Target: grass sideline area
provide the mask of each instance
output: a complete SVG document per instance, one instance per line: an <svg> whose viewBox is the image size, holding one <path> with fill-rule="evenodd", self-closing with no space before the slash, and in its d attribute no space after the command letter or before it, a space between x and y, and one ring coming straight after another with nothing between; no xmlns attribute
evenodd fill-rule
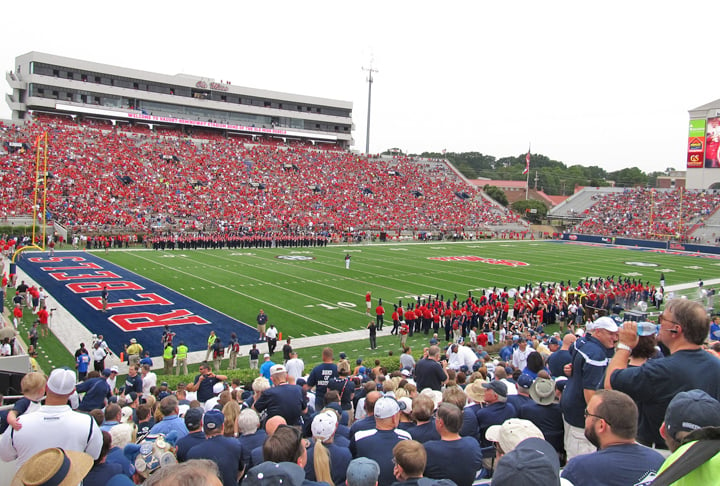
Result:
<svg viewBox="0 0 720 486"><path fill-rule="evenodd" d="M610 276L637 279L659 285L660 274L664 273L667 285L686 285L688 289L675 291L676 296L683 294L694 300L697 295L696 280L716 275L720 261L702 256L676 255L610 246L538 241L495 240L458 243L436 242L405 244L381 244L308 248L274 248L231 250L156 251L148 250L114 250L96 255L254 326L257 311L262 307L286 338L317 337L342 331L365 329L369 318L365 314L365 292L372 292L372 310L382 297L388 322L394 304L414 302L418 296L441 295L446 299L463 299L470 293L477 296L486 288L524 285ZM399 337L385 337L390 327L378 334L379 349L371 353L366 340L332 346L337 355L346 346L349 359L356 357L354 349L365 359L385 357L392 348L396 360L400 352ZM74 366L73 358L56 338L41 338L39 362L46 372L57 366ZM300 353L308 370L317 362L323 345L302 348ZM428 336L417 335L409 341L417 358ZM26 309L20 334L25 341L34 316ZM351 255L351 269L345 269L344 256ZM11 303L12 291L6 292L6 305ZM240 358L241 366L247 367L247 356Z"/></svg>

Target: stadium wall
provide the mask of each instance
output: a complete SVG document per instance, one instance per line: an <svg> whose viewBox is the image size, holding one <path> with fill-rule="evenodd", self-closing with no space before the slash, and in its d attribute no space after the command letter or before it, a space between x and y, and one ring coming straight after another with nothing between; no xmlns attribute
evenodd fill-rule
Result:
<svg viewBox="0 0 720 486"><path fill-rule="evenodd" d="M720 255L720 247L664 241L655 241L636 239L613 237L608 237L578 234L563 234L562 239L567 241L584 242L604 245L609 244L632 247L641 247L662 250L672 252L676 251L686 253L686 252L715 254Z"/></svg>

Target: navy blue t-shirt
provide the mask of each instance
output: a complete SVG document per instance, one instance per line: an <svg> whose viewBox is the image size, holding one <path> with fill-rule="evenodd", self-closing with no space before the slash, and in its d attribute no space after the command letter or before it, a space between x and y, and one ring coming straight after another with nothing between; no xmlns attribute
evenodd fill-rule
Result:
<svg viewBox="0 0 720 486"><path fill-rule="evenodd" d="M122 467L120 464L114 463L103 462L93 466L85 477L83 478L82 483L83 486L106 486L112 477L123 474Z"/></svg>
<svg viewBox="0 0 720 486"><path fill-rule="evenodd" d="M399 429L389 430L382 430L372 429L370 430L360 431L355 434L355 449L353 457L366 457L375 460L380 467L380 475L378 479L379 486L390 486L395 480L393 472L394 468L392 450L395 445L402 440L408 440L412 438L407 432Z"/></svg>
<svg viewBox="0 0 720 486"><path fill-rule="evenodd" d="M239 471L243 469L242 456L242 447L236 439L222 436L214 436L191 448L187 454L187 459L211 459L217 464L223 484L223 486L237 486Z"/></svg>
<svg viewBox="0 0 720 486"><path fill-rule="evenodd" d="M552 444L557 451L562 451L564 448L564 427L562 413L559 403L553 403L549 405L542 405L532 402L532 404L526 404L518 414L518 418L529 420L535 424L543 433L545 440Z"/></svg>
<svg viewBox="0 0 720 486"><path fill-rule="evenodd" d="M462 436L467 436L476 438L478 442L480 441L479 434L479 428L476 413L483 407L478 403L468 406L463 409L463 424L459 434Z"/></svg>
<svg viewBox="0 0 720 486"><path fill-rule="evenodd" d="M663 456L653 449L637 444L623 444L606 448L593 453L577 456L570 460L561 473L561 477L566 478L575 486L625 486L629 485L642 486L651 484L664 460Z"/></svg>
<svg viewBox="0 0 720 486"><path fill-rule="evenodd" d="M348 448L340 446L334 443L324 444L328 450L330 459L331 475L332 480L335 485L340 485L344 483L346 479L346 474L347 468L352 458L352 456ZM307 451L307 461L305 468L306 480L313 481L317 481L314 466L314 454L317 441L313 441L311 446Z"/></svg>
<svg viewBox="0 0 720 486"><path fill-rule="evenodd" d="M414 371L417 388L418 391L428 388L439 391L441 390L443 382L447 379L446 373L439 362L426 358L418 361Z"/></svg>
<svg viewBox="0 0 720 486"><path fill-rule="evenodd" d="M303 398L302 388L297 385L287 384L283 384L269 389L265 390L254 404L254 408L259 412L267 410L267 418L279 415L285 418L287 424L292 425L298 425L305 405Z"/></svg>
<svg viewBox="0 0 720 486"><path fill-rule="evenodd" d="M192 447L201 443L204 443L206 439L205 433L201 430L200 431L192 432L178 440L176 444L176 456L179 462L185 462L187 459L187 454Z"/></svg>
<svg viewBox="0 0 720 486"><path fill-rule="evenodd" d="M611 385L613 389L624 392L640 404L641 413L639 422L638 441L647 444L665 444L659 433L659 428L663 421L667 405L677 393L694 389L701 389L715 399L720 400L720 360L703 349L677 351L669 357L649 360L643 366L614 371L611 377Z"/></svg>
<svg viewBox="0 0 720 486"><path fill-rule="evenodd" d="M257 464L252 464L251 454L254 449L262 446L268 434L262 429L258 429L254 434L244 434L239 436L237 440L242 446L242 459L247 471L253 466Z"/></svg>
<svg viewBox="0 0 720 486"><path fill-rule="evenodd" d="M511 403L496 402L478 410L477 409L476 416L478 422L479 432L482 447L488 447L493 444L485 438L485 434L488 428L493 425L500 425L507 419L517 417L517 412Z"/></svg>
<svg viewBox="0 0 720 486"><path fill-rule="evenodd" d="M556 378L558 377L565 376L563 369L565 365L572 362L572 358L571 354L569 350L565 350L559 349L550 355L547 361L547 366L550 371L551 375Z"/></svg>
<svg viewBox="0 0 720 486"><path fill-rule="evenodd" d="M197 391L197 400L203 403L216 395L213 392L213 386L217 383L222 381L217 378L211 377L206 375L202 381L200 381L200 377L204 375L200 374L195 377L194 384L199 384Z"/></svg>
<svg viewBox="0 0 720 486"><path fill-rule="evenodd" d="M307 384L311 387L315 387L316 401L316 409L324 405L324 398L328 387L329 379L338 377L338 372L337 365L333 363L322 363L313 368L307 379Z"/></svg>
<svg viewBox="0 0 720 486"><path fill-rule="evenodd" d="M522 395L518 393L519 394L507 396L507 402L513 405L515 409L518 416L520 416L522 408L526 406L531 404L535 404L531 397L526 395Z"/></svg>
<svg viewBox="0 0 720 486"><path fill-rule="evenodd" d="M451 441L435 440L424 443L427 454L427 461L424 476L435 479L449 479L453 481L459 486L470 486L474 481L477 471L482 468L482 454L480 446L477 441L470 437L463 437L458 440Z"/></svg>
<svg viewBox="0 0 720 486"><path fill-rule="evenodd" d="M406 429L410 434L414 440L423 443L434 440L440 440L440 436L435 426L435 419L431 417L431 420L426 423L420 425L416 425L407 429Z"/></svg>

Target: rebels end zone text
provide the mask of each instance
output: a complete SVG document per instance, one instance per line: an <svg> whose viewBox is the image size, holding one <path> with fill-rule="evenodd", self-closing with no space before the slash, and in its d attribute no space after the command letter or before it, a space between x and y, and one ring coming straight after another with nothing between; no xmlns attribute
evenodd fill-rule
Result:
<svg viewBox="0 0 720 486"><path fill-rule="evenodd" d="M127 280L111 271L102 270L102 267L77 256L58 256L46 258L38 257L28 259L34 263L58 263L65 261L77 263L77 265L61 267L40 267L54 279L61 282L67 281L66 288L76 294L97 293L102 291L103 286L107 286L108 291L138 291L135 298L126 298L106 304L108 309L128 309L151 305L175 305L171 302L156 293L141 293L145 288L137 283ZM125 331L134 331L146 328L161 327L167 325L200 324L211 324L209 321L185 309L176 309L167 313L161 314L139 311L108 316L110 321ZM100 296L88 296L81 299L97 311L102 310L102 300ZM69 275L66 270L93 270L87 273ZM96 281L78 281L100 279Z"/></svg>

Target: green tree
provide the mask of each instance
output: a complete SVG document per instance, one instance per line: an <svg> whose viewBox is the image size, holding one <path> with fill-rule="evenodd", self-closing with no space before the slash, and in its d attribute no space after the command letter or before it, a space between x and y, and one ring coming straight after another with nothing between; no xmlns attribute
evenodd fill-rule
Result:
<svg viewBox="0 0 720 486"><path fill-rule="evenodd" d="M533 223L539 223L546 217L548 209L546 205L543 202L535 200L520 200L510 205L513 210Z"/></svg>
<svg viewBox="0 0 720 486"><path fill-rule="evenodd" d="M500 189L498 187L486 184L483 188L487 195L496 201L503 206L507 207L508 203L508 200L504 192Z"/></svg>

